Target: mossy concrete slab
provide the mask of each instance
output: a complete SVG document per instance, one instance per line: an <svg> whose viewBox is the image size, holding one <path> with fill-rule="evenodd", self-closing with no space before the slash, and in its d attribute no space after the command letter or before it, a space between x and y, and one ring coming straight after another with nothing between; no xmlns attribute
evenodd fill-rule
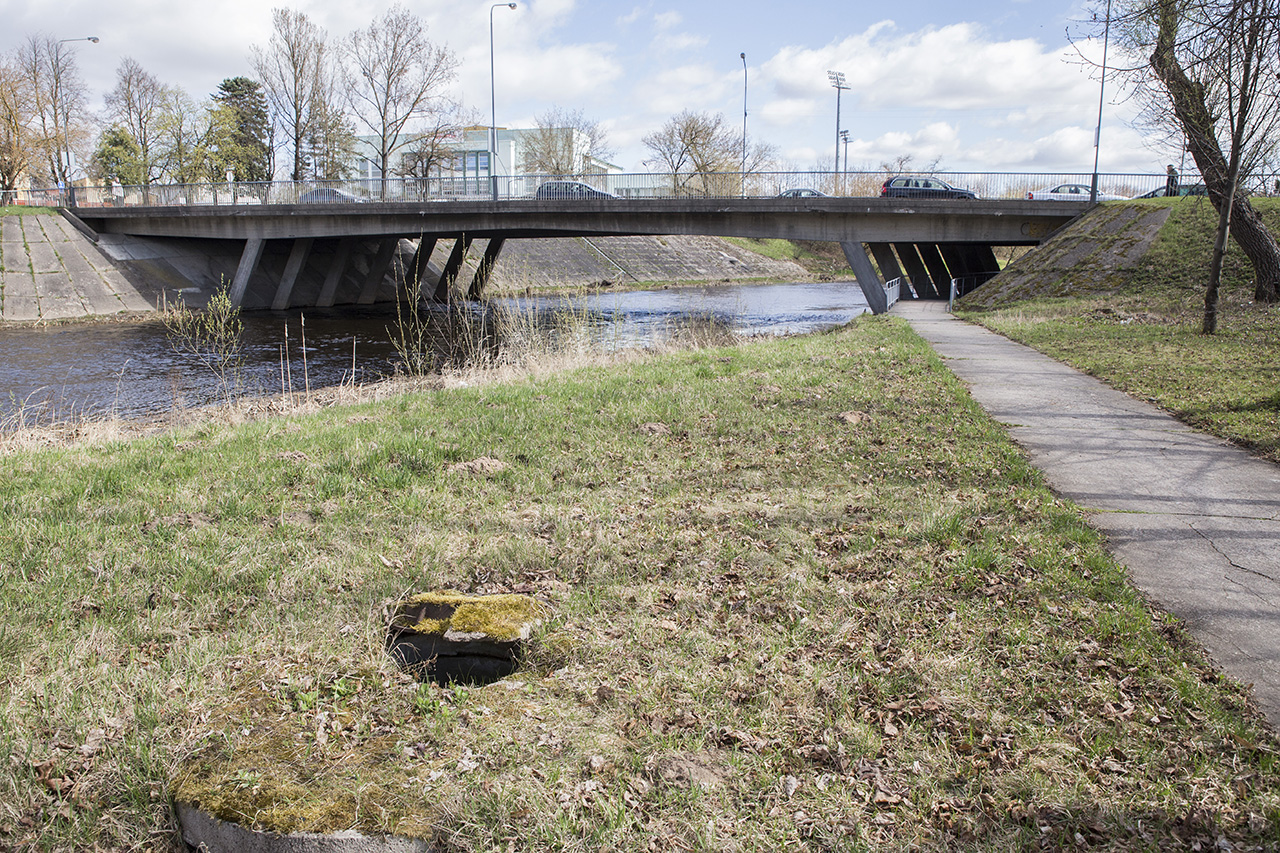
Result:
<svg viewBox="0 0 1280 853"><path fill-rule="evenodd" d="M448 591L421 594L402 602L396 607L389 631L388 650L398 664L421 679L439 682L490 683L516 672L522 646L542 617L542 608L535 599L522 595L470 596Z"/></svg>
<svg viewBox="0 0 1280 853"><path fill-rule="evenodd" d="M38 320L40 316L38 303L35 297L35 288L32 274L28 271L5 271L0 274L0 291L3 295L3 299L0 303L0 319L12 322L28 322Z"/></svg>

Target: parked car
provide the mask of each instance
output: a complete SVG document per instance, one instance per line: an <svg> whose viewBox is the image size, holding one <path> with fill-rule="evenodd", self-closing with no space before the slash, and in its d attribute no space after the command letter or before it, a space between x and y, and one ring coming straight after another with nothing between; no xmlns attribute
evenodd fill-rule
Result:
<svg viewBox="0 0 1280 853"><path fill-rule="evenodd" d="M1207 190L1204 184L1183 184L1178 186L1177 196L1207 196ZM1150 198L1159 198L1166 197L1167 193L1167 186L1162 186L1157 189L1136 197L1141 199Z"/></svg>
<svg viewBox="0 0 1280 853"><path fill-rule="evenodd" d="M1071 183L1069 184L1060 184L1051 188L1029 191L1025 196L1029 200L1081 201L1088 202L1091 196L1091 186ZM1097 201L1128 200L1128 197L1114 194L1105 193L1100 191L1097 195Z"/></svg>
<svg viewBox="0 0 1280 853"><path fill-rule="evenodd" d="M889 178L882 184L880 197L901 198L973 199L977 198L977 194L970 190L953 186L936 177L904 175Z"/></svg>
<svg viewBox="0 0 1280 853"><path fill-rule="evenodd" d="M778 198L810 198L827 197L825 193L811 188L796 188L789 189L779 193Z"/></svg>
<svg viewBox="0 0 1280 853"><path fill-rule="evenodd" d="M298 204L337 203L364 203L365 199L336 188L325 187L311 190L299 195Z"/></svg>
<svg viewBox="0 0 1280 853"><path fill-rule="evenodd" d="M618 197L610 193L597 189L589 185L578 181L557 180L544 182L537 189L534 197L538 199L614 199Z"/></svg>

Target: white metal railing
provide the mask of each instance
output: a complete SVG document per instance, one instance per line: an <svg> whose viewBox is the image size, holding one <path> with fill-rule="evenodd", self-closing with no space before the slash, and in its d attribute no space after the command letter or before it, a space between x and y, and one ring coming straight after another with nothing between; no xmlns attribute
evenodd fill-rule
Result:
<svg viewBox="0 0 1280 853"><path fill-rule="evenodd" d="M770 198L798 191L837 197L875 197L890 176L883 172L806 172L714 173L643 173L579 175L527 175L367 179L331 181L226 182L183 184L75 186L76 207L127 206L245 205L375 201L398 202L512 200L538 198L538 188L550 181L572 181L619 198L712 198L717 199ZM948 172L932 174L953 186L973 191L982 199L1023 199L1028 191L1068 183L1090 184L1091 174L1079 173ZM1099 190L1130 197L1164 186L1164 174L1101 174ZM9 203L30 205L67 206L72 202L63 188L13 190Z"/></svg>
<svg viewBox="0 0 1280 853"><path fill-rule="evenodd" d="M885 311L887 312L900 298L903 279L899 277L886 282L884 286L886 297Z"/></svg>

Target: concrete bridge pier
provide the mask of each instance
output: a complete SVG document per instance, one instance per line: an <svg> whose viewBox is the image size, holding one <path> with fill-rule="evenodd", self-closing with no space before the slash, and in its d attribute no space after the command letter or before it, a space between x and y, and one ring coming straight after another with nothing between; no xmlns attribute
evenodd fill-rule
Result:
<svg viewBox="0 0 1280 853"><path fill-rule="evenodd" d="M456 238L453 248L434 290L433 298L435 302L444 304L449 302L454 284L461 269L474 238L470 235L463 233Z"/></svg>
<svg viewBox="0 0 1280 853"><path fill-rule="evenodd" d="M405 285L406 291L412 302L416 303L421 297L421 284L424 273L429 272L430 266L430 259L438 242L438 238L422 236L406 270Z"/></svg>
<svg viewBox="0 0 1280 853"><path fill-rule="evenodd" d="M477 269L468 291L468 299L473 300L479 300L495 266L505 243L505 238L489 238L483 258Z"/></svg>
<svg viewBox="0 0 1280 853"><path fill-rule="evenodd" d="M300 272L305 265L313 244L313 238L303 238L294 241L283 275L277 287L276 293L271 306L272 310L284 310L288 308L291 294Z"/></svg>
<svg viewBox="0 0 1280 853"><path fill-rule="evenodd" d="M326 273L316 305L321 308L331 308L334 304L338 285L346 271L356 240L351 237L344 237L339 240L334 256Z"/></svg>
<svg viewBox="0 0 1280 853"><path fill-rule="evenodd" d="M229 295L232 306L238 307L242 304L250 279L260 260L265 242L264 238L252 237L246 240L233 280Z"/></svg>
<svg viewBox="0 0 1280 853"><path fill-rule="evenodd" d="M874 314L882 314L888 311L887 295L884 286L862 242L841 241L840 245L868 304Z"/></svg>

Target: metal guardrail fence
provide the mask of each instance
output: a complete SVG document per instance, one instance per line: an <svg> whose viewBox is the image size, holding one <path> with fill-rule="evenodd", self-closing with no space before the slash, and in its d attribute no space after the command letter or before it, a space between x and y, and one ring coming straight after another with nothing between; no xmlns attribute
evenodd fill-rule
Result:
<svg viewBox="0 0 1280 853"><path fill-rule="evenodd" d="M998 272L993 271L964 277L952 278L950 284L950 292L947 305L948 313L952 312L955 300L972 291L996 276Z"/></svg>
<svg viewBox="0 0 1280 853"><path fill-rule="evenodd" d="M801 202L803 190L834 197L877 197L888 175L878 172L791 172L691 174L645 173L594 175L522 175L458 178L448 177L369 179L337 181L234 182L137 186L76 186L74 203L79 207L133 206L244 205L350 202L413 202L510 200L537 198L538 188L549 181L569 180L622 199L701 198L725 199L770 198L793 192ZM972 190L981 198L998 199L1026 198L1026 193L1070 182L1088 186L1093 176L1085 173L941 172L931 174L954 186ZM1131 198L1165 186L1165 175L1116 173L1099 175L1099 191ZM6 193L4 204L72 206L64 188L22 189ZM1265 191L1272 188L1268 178L1250 182Z"/></svg>
<svg viewBox="0 0 1280 853"><path fill-rule="evenodd" d="M900 276L885 283L884 287L886 295L886 303L885 310L888 311L900 299L903 280Z"/></svg>

